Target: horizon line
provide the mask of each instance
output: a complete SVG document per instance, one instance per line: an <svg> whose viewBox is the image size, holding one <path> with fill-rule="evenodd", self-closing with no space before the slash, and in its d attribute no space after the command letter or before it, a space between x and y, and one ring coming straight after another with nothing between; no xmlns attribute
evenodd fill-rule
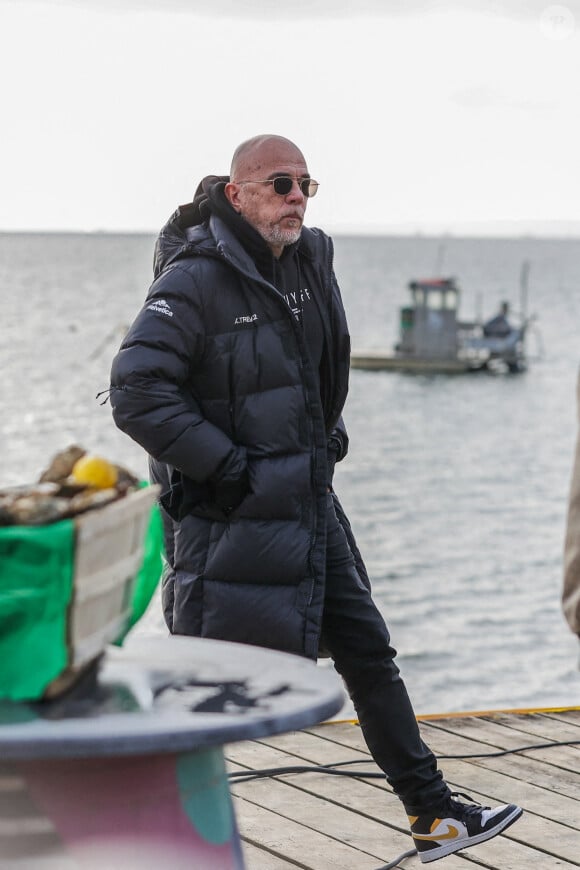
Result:
<svg viewBox="0 0 580 870"><path fill-rule="evenodd" d="M375 237L453 239L526 240L580 241L580 221L576 222L554 221L550 230L550 223L535 227L509 228L505 227L503 233L497 225L489 225L483 224L478 228L471 225L462 229L410 228L394 225L381 228L366 226L357 227L337 226L323 230L332 236L355 237ZM71 228L0 228L0 235L37 235L120 236L159 236L159 229L113 229L97 228L93 229ZM573 224L570 228L562 224Z"/></svg>

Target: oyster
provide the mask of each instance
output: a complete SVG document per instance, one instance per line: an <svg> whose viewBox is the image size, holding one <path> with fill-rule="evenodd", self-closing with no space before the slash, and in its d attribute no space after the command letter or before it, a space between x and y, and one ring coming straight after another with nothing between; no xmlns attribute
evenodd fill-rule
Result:
<svg viewBox="0 0 580 870"><path fill-rule="evenodd" d="M55 455L48 466L41 474L38 482L27 486L13 487L0 491L0 527L14 525L38 525L52 523L103 506L124 496L138 487L139 480L123 466L115 465L117 481L114 487L99 489L77 481L71 475L75 463L88 452L83 448L73 444Z"/></svg>
<svg viewBox="0 0 580 870"><path fill-rule="evenodd" d="M60 495L59 488L56 484L40 484L29 488L21 487L0 492L0 525L37 525L54 522L63 518L69 513L69 499Z"/></svg>
<svg viewBox="0 0 580 870"><path fill-rule="evenodd" d="M56 454L52 459L48 467L40 475L39 482L64 482L70 475L75 464L80 458L86 454L86 450L77 445L71 445Z"/></svg>

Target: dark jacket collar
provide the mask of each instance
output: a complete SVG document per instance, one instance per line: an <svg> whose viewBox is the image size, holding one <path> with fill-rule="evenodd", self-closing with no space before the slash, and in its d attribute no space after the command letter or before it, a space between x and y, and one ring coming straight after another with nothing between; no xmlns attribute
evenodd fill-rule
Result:
<svg viewBox="0 0 580 870"><path fill-rule="evenodd" d="M178 207L161 230L155 245L154 262L154 276L156 277L173 262L186 256L228 254L226 258L238 262L245 261L245 272L248 267L248 258L256 266L259 273L267 279L273 272L273 255L269 247L257 231L233 210L223 192L228 176L207 176L198 186L193 202ZM313 230L303 227L300 239L293 245L287 246L283 258L300 249L300 254L311 260L315 258L321 239L326 237L318 230Z"/></svg>

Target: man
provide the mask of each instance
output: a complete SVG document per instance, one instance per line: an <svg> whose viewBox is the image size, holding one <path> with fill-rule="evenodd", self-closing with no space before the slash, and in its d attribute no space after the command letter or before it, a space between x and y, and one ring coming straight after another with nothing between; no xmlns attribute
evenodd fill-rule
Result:
<svg viewBox="0 0 580 870"><path fill-rule="evenodd" d="M483 327L483 332L484 336L489 337L505 338L510 335L512 331L512 327L508 319L509 309L509 302L501 302L499 313L485 323Z"/></svg>
<svg viewBox="0 0 580 870"><path fill-rule="evenodd" d="M349 689L369 749L407 810L420 859L425 863L498 834L522 814L514 804L491 810L454 800L431 752L422 742L384 621L371 598L369 581L347 520L332 489L333 465L346 454L348 439L340 416L348 390L349 340L343 307L333 270L333 243L322 231L303 227L308 198L318 191L299 148L285 138L265 134L243 143L235 152L229 177L203 179L193 203L178 209L162 231L156 246L154 283L113 364L111 399L115 422L150 453L152 478L162 484L168 567L163 584L164 615L171 632L263 645L315 659L324 646Z"/></svg>

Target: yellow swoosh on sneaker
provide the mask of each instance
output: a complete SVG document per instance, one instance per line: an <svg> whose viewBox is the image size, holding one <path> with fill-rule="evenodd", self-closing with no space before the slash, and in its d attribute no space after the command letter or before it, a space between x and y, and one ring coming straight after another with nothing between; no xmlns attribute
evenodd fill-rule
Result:
<svg viewBox="0 0 580 870"><path fill-rule="evenodd" d="M459 835L459 830L452 825L447 825L447 830L445 833L425 835L422 835L414 833L412 835L415 840L430 841L437 841L457 838Z"/></svg>

